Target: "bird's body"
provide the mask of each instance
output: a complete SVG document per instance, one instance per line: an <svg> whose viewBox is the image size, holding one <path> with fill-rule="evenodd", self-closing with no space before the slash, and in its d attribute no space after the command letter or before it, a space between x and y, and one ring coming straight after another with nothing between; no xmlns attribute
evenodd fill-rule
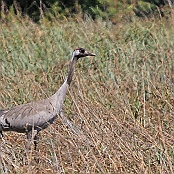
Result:
<svg viewBox="0 0 174 174"><path fill-rule="evenodd" d="M29 103L16 106L8 110L3 111L1 116L0 117L0 124L2 128L0 130L7 131L14 131L22 133L25 133L26 131L30 131L33 127L39 131L40 130L46 128L49 124L53 122L57 115L60 114L63 104L66 93L68 89L68 86L65 82L58 91L52 96L46 99L40 100L35 102L31 102ZM63 96L60 94L64 94Z"/></svg>
<svg viewBox="0 0 174 174"><path fill-rule="evenodd" d="M63 103L74 73L74 69L77 61L80 57L93 56L95 56L95 54L90 53L86 51L82 48L80 48L73 51L72 57L70 61L70 64L68 76L63 84L55 94L48 98L34 102L29 103L16 106L8 110L0 110L0 132L1 136L3 136L2 131L14 131L27 134L27 138L29 139L33 136L35 141L37 138L37 134L40 130L45 129L48 125L53 123L53 122L62 112ZM34 136L33 134L34 131Z"/></svg>

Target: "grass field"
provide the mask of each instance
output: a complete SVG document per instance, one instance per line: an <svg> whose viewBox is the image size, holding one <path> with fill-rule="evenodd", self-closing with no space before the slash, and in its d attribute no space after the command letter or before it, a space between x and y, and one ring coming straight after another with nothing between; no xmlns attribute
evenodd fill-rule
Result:
<svg viewBox="0 0 174 174"><path fill-rule="evenodd" d="M77 47L82 47L98 55L95 57L82 59L78 62L73 80L64 105L64 113L86 136L88 141L84 140L81 136L73 134L59 119L45 130L40 132L40 138L37 152L33 151L26 155L25 151L26 135L11 132L4 132L4 139L0 141L0 173L15 173L19 174L28 173L60 173L73 174L100 173L115 174L119 173L146 174L172 174L174 170L174 29L174 19L135 19L131 22L120 22L116 25L99 19L94 21L89 18L85 22L80 19L65 21L43 22L37 25L28 19L17 19L12 16L9 22L0 24L0 108L5 109L20 104L45 98L56 92L63 82L67 74L71 52Z"/></svg>

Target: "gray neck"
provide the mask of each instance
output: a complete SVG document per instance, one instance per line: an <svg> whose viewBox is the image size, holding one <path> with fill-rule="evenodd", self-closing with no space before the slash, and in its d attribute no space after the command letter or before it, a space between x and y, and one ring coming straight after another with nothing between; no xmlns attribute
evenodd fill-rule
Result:
<svg viewBox="0 0 174 174"><path fill-rule="evenodd" d="M55 113L60 112L61 112L63 105L66 94L69 86L72 80L73 74L74 76L74 71L76 63L78 58L76 57L72 57L72 59L70 61L69 70L67 78L63 84L59 89L51 98L52 104L55 108Z"/></svg>
<svg viewBox="0 0 174 174"><path fill-rule="evenodd" d="M73 57L75 58L72 58L70 62L68 75L67 80L68 85L70 85L70 84L72 80L72 78L74 74L74 70L76 65L77 59L77 57Z"/></svg>

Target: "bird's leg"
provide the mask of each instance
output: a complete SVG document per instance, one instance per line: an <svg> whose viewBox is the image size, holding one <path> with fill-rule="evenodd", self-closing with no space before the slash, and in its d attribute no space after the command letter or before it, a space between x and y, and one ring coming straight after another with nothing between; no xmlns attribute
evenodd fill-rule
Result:
<svg viewBox="0 0 174 174"><path fill-rule="evenodd" d="M1 130L0 133L0 138L3 138L3 134Z"/></svg>
<svg viewBox="0 0 174 174"><path fill-rule="evenodd" d="M30 149L31 146L31 142L34 142L34 148L36 151L38 137L37 136L38 131L36 129L32 129L32 130L27 132L27 141L28 139L27 145L27 149Z"/></svg>
<svg viewBox="0 0 174 174"><path fill-rule="evenodd" d="M26 155L28 158L29 163L30 163L33 155L31 148L32 149L31 147L34 143L34 151L35 149L34 154L34 160L37 162L39 162L38 154L36 150L37 146L38 135L38 131L40 130L34 129L31 130L26 132L27 137L27 141L28 141L26 145Z"/></svg>
<svg viewBox="0 0 174 174"><path fill-rule="evenodd" d="M34 150L36 150L37 146L38 139L37 132L36 135L34 137Z"/></svg>

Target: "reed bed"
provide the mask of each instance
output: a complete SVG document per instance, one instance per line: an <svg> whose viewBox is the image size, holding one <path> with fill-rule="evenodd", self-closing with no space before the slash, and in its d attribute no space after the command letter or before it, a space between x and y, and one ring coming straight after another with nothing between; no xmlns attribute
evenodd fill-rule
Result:
<svg viewBox="0 0 174 174"><path fill-rule="evenodd" d="M33 150L27 156L25 152L26 135L6 131L0 147L0 173L73 173L106 173L110 174L121 173L161 173L173 173L174 169L174 56L174 35L172 19L152 20L145 20L135 19L131 22L121 22L115 25L108 21L96 20L89 18L84 21L79 18L61 22L56 20L52 22L43 21L39 24L34 23L28 19L23 19L11 17L12 22L0 23L0 81L0 105L2 109L10 108L16 105L45 98L56 92L63 82L67 74L71 52L77 47L82 47L98 55L95 57L82 59L78 62L75 75L67 96L64 106L64 112L67 118L86 134L88 142L82 137L74 134L57 119L55 123L40 133L37 153Z"/></svg>

